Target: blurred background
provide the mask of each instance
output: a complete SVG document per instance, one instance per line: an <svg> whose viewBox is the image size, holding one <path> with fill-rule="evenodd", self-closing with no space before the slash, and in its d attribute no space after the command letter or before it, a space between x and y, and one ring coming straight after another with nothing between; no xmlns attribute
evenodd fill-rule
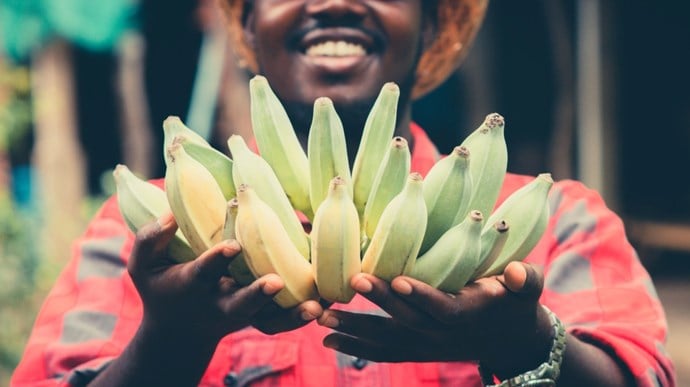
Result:
<svg viewBox="0 0 690 387"><path fill-rule="evenodd" d="M112 169L122 162L143 177L163 176L161 121L168 115L178 115L222 150L230 133L249 134L247 76L234 58L213 0L0 0L0 285L0 385L5 385L20 356L40 303L70 254L70 244L105 198L113 192ZM670 320L668 348L676 363L680 385L690 385L690 155L690 74L688 2L672 1L527 0L523 1L491 0L484 26L464 64L445 84L414 104L414 119L424 126L443 152L447 152L494 111L505 116L510 171L521 173L551 172L556 178L577 178L599 191L624 220L631 240L652 275Z"/></svg>

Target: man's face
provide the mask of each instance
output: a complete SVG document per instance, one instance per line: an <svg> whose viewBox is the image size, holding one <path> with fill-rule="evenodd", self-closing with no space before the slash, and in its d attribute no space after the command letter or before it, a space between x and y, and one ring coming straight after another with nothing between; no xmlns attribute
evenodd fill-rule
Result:
<svg viewBox="0 0 690 387"><path fill-rule="evenodd" d="M261 74L267 77L272 87L286 104L311 106L316 98L327 95L338 105L344 106L373 101L384 82L393 81L399 85L403 96L408 94L414 80L414 73L425 36L421 0L254 0L250 8L246 24L246 31L254 47Z"/></svg>

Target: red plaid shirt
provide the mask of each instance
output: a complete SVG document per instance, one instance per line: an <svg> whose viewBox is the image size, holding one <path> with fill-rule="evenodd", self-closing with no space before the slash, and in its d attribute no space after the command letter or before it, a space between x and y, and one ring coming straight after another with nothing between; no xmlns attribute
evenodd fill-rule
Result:
<svg viewBox="0 0 690 387"><path fill-rule="evenodd" d="M557 314L572 334L598 345L619 358L630 370L639 386L671 386L675 385L673 364L664 350L667 328L664 312L649 276L626 238L621 220L607 208L597 193L574 181L560 181L555 184L550 195L552 218L543 238L526 260L544 268L545 286L541 301ZM57 280L38 316L22 360L13 375L12 386L76 386L86 384L113 359L120 354L136 331L142 315L142 304L125 267L134 239L121 218L116 201L110 198L74 245L71 260ZM358 386L480 386L481 382L475 364L462 362L428 363L372 363L333 351L322 346L322 340L329 330L312 322L301 329L270 336L250 328L229 335L221 341L201 381L201 385L310 386L348 385ZM424 175L439 157L437 150L419 127L411 125L415 142L411 166ZM528 182L532 177L508 174L499 200L503 200L511 193ZM360 296L341 308L358 311L373 311L377 307Z"/></svg>

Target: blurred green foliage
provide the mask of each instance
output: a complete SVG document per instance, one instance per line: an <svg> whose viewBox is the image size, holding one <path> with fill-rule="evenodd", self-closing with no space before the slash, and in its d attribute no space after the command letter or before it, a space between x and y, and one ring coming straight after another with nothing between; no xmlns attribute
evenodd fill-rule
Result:
<svg viewBox="0 0 690 387"><path fill-rule="evenodd" d="M29 73L27 69L22 67L9 67L0 62L0 285L0 372L0 385L7 385L9 376L21 356L26 339L35 317L37 301L36 293L38 282L42 280L40 273L40 260L35 241L31 240L39 223L36 212L31 211L28 207L22 209L13 196L12 183L12 166L10 161L21 153L26 153L26 139L31 127L30 90Z"/></svg>

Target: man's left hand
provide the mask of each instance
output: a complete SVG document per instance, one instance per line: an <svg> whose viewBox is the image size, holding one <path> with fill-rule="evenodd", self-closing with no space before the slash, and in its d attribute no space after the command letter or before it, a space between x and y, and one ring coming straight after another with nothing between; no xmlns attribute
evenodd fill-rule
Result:
<svg viewBox="0 0 690 387"><path fill-rule="evenodd" d="M359 274L353 277L351 284L356 291L382 308L390 316L383 316L355 313L329 309L317 321L322 325L332 328L336 331L324 338L324 345L345 353L378 362L439 361L477 360L490 363L493 369L512 368L518 357L527 361L525 368L535 361L537 365L548 352L550 344L549 319L538 302L543 286L543 276L532 266L519 262L509 264L502 275L480 279L467 285L456 294L448 294L409 277L401 276L394 279L390 284L371 275Z"/></svg>

